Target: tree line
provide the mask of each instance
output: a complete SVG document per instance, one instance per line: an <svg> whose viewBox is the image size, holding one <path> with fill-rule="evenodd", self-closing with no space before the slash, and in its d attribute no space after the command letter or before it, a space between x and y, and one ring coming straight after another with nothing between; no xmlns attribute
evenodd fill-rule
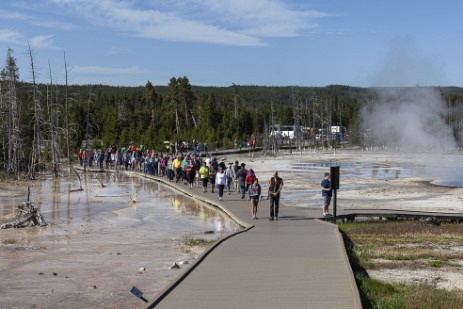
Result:
<svg viewBox="0 0 463 309"><path fill-rule="evenodd" d="M166 151L164 141L178 142L185 141L191 143L193 139L213 145L217 142L223 148L232 148L235 140L244 141L252 136L257 143L262 143L274 124L294 125L316 129L343 126L349 129L349 140L353 145L362 143L362 137L359 116L361 108L375 97L373 89L338 85L332 85L324 87L273 87L232 85L228 87L203 87L191 85L187 77L172 77L166 86L156 86L149 81L142 87L128 87L101 85L68 85L67 80L68 71L65 54L64 61L66 84L54 84L51 68L49 72L49 84L36 84L33 56L29 47L30 65L32 80L27 82L21 81L13 50L9 49L0 77L0 144L1 148L0 161L6 174L17 176L26 173L33 180L38 170L51 170L56 174L60 173L63 164L71 165L79 148L86 147L106 149L112 145L121 147L130 143L143 144L148 149ZM462 117L455 117L455 110L460 110L463 99L463 89L454 87L440 89L452 108L447 119L459 127Z"/></svg>

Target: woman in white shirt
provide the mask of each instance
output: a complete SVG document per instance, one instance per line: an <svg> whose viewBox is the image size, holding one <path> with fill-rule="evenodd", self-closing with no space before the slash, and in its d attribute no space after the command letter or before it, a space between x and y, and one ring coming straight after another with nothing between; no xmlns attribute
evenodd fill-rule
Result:
<svg viewBox="0 0 463 309"><path fill-rule="evenodd" d="M225 186L226 182L226 176L221 166L219 166L218 171L216 174L215 179L215 185L217 186L219 193L219 200L221 201L222 199Z"/></svg>

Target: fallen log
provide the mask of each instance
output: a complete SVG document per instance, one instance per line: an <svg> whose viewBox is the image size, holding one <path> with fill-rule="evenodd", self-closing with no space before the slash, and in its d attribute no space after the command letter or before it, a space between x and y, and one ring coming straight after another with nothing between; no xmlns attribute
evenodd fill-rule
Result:
<svg viewBox="0 0 463 309"><path fill-rule="evenodd" d="M0 225L0 229L18 228L32 226L44 226L48 225L44 219L38 208L34 206L32 202L30 202L30 187L28 187L28 196L27 201L22 203L23 204L16 208L16 218L14 221L10 222Z"/></svg>

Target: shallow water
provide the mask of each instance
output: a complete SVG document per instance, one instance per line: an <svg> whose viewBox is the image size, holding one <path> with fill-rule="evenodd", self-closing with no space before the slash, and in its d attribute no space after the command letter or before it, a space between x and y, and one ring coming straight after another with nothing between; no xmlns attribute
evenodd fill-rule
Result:
<svg viewBox="0 0 463 309"><path fill-rule="evenodd" d="M281 171L288 181L289 186L285 186L285 194L281 197L286 204L311 208L320 208L321 198L320 182L323 178L323 174L330 171L331 166L340 166L340 185L339 192L355 191L362 192L371 188L384 186L390 180L404 180L420 178L429 181L435 185L455 187L463 187L463 181L460 175L463 171L460 164L461 156L454 155L442 156L423 154L412 157L394 158L396 160L382 160L378 162L371 162L371 160L352 159L348 160L302 161L290 163L287 168ZM365 201L355 200L356 206L360 206Z"/></svg>
<svg viewBox="0 0 463 309"><path fill-rule="evenodd" d="M331 162L307 163L294 163L292 167L296 170L306 171L324 168L327 172L331 166L339 166L343 177L369 178L380 179L387 179L408 178L423 175L423 166L415 164L403 164L375 163L353 162L343 162L329 161Z"/></svg>
<svg viewBox="0 0 463 309"><path fill-rule="evenodd" d="M88 175L83 180L84 191L70 192L80 186L74 179L47 179L31 184L31 200L35 206L39 206L45 220L50 223L49 227L0 230L0 263L2 270L2 279L0 283L0 301L5 308L16 307L77 308L136 308L144 304L129 293L130 287L135 286L145 292L145 297L152 300L158 291L178 275L178 271L168 269L172 263L181 260L192 260L192 255L181 248L183 241L188 238L217 239L238 230L238 226L220 213L201 203L176 193L167 187L148 180L117 173ZM0 224L13 219L15 207L26 200L27 188L11 186L7 188L0 189ZM145 267L146 271L139 273L139 267ZM104 189L96 177L104 184Z"/></svg>

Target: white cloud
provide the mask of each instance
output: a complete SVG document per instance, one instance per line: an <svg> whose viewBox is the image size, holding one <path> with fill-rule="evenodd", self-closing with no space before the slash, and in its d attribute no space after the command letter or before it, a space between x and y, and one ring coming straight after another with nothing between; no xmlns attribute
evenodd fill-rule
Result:
<svg viewBox="0 0 463 309"><path fill-rule="evenodd" d="M244 33L261 37L290 37L303 35L308 30L319 27L313 20L317 18L328 16L328 14L312 10L298 10L294 8L290 8L287 4L279 0L256 0L252 1L244 0L224 0L220 1L212 0L192 0L196 5L204 7L205 10L210 12L209 16L215 17L217 21L224 20L235 28Z"/></svg>
<svg viewBox="0 0 463 309"><path fill-rule="evenodd" d="M6 19L10 20L14 20L28 23L37 26L49 28L54 28L63 29L67 30L76 28L76 26L68 22L61 22L53 19L49 17L45 18L37 18L37 17L22 13L13 11L3 10L0 9L0 18L6 20Z"/></svg>
<svg viewBox="0 0 463 309"><path fill-rule="evenodd" d="M25 21L31 19L31 16L25 14L12 11L9 11L0 9L0 18L5 19L16 20Z"/></svg>
<svg viewBox="0 0 463 309"><path fill-rule="evenodd" d="M211 43L230 45L257 46L266 45L264 38L273 37L290 37L299 36L316 27L312 19L328 15L321 12L291 8L281 0L220 0L178 0L174 2L156 0L150 1L151 7L147 8L147 4L140 1L104 0L97 1L87 0L50 0L52 3L62 5L69 9L73 9L77 14L81 14L87 19L96 24L121 30L136 36L163 40Z"/></svg>
<svg viewBox="0 0 463 309"><path fill-rule="evenodd" d="M0 40L1 42L12 43L16 43L20 41L21 35L19 32L13 30L5 29L0 29Z"/></svg>
<svg viewBox="0 0 463 309"><path fill-rule="evenodd" d="M30 42L29 42L32 48L52 49L56 49L57 47L54 46L53 40L53 36L51 35L44 35L42 36L36 36L31 39Z"/></svg>

